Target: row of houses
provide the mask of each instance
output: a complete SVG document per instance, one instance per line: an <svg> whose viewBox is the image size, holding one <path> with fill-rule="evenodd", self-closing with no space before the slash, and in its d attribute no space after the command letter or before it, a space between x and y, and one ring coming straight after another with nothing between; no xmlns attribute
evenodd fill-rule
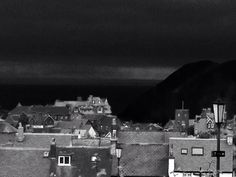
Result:
<svg viewBox="0 0 236 177"><path fill-rule="evenodd" d="M118 176L149 176L164 177L168 176L173 177L207 177L215 176L216 157L212 157L212 151L216 150L216 138L213 136L208 137L198 136L205 132L214 132L215 128L214 116L210 109L203 109L201 114L196 116L193 120L189 119L189 110L185 109L177 109L175 113L175 120L171 121L163 128L158 124L154 123L144 123L121 122L116 116L112 115L108 112L98 112L80 111L83 109L78 109L79 105L96 106L107 103L107 100L100 100L95 97L90 96L86 102L79 98L75 101L56 101L54 106L26 106L18 105L14 110L10 111L6 121L0 119L0 176L23 176L42 177L46 176L69 177ZM232 121L222 128L222 133L220 142L222 151L225 151L225 156L221 158L221 166L220 177L234 177L236 168L235 153L235 147L230 133L235 121ZM117 149L122 149L121 156L117 156ZM193 127L193 133L189 137L189 128Z"/></svg>
<svg viewBox="0 0 236 177"><path fill-rule="evenodd" d="M20 125L18 124L21 123L23 127L25 132L40 133L63 133L80 134L80 136L84 138L89 137L99 137L108 136L110 131L111 123L112 119L116 116L111 115L111 109L109 104L107 100L99 97L94 97L90 95L87 100L83 101L80 97L75 101L62 101L56 100L54 105L48 105L44 106L40 105L22 106L20 103L12 110L8 114L6 121L7 122L16 128ZM84 111L82 109L86 107L93 107L93 112ZM95 111L99 107L104 111Z"/></svg>
<svg viewBox="0 0 236 177"><path fill-rule="evenodd" d="M78 97L76 101L64 101L56 100L54 106L59 107L68 107L72 113L91 114L112 114L111 107L108 102L107 98L94 97L93 95L88 95L90 96L86 99L88 100L84 100L80 97Z"/></svg>
<svg viewBox="0 0 236 177"><path fill-rule="evenodd" d="M41 177L48 176L67 177L118 176L151 176L162 177L171 176L176 177L215 176L216 158L211 155L212 151L216 150L216 139L208 139L193 137L189 137L179 132L152 131L122 130L118 129L117 122L113 119L110 133L110 137L84 138L79 138L76 134L53 133L25 133L21 123L17 130L5 121L0 121L0 176L24 176ZM233 160L233 151L235 147L229 137L221 136L221 149L225 151L225 157L221 158L220 177L232 177L234 167ZM118 158L116 152L118 148L122 148L121 157Z"/></svg>
<svg viewBox="0 0 236 177"><path fill-rule="evenodd" d="M200 114L195 116L195 119L190 119L189 116L189 110L187 109L176 109L175 114L175 119L173 120L169 120L164 127L163 126L164 131L177 131L189 134L189 135L198 136L205 136L214 137L216 132L215 122L214 118L214 114L211 109L212 108L203 108L201 113ZM234 131L235 133L236 123L236 116L231 119L226 120L226 112L225 114L225 118L224 123L222 127L222 131L221 132L225 134L233 134Z"/></svg>

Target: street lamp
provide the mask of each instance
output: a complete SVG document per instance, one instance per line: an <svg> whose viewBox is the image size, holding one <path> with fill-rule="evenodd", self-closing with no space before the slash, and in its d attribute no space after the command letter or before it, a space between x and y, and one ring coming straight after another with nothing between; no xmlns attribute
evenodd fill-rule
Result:
<svg viewBox="0 0 236 177"><path fill-rule="evenodd" d="M213 103L214 116L216 125L217 125L217 148L216 155L217 159L216 172L217 177L219 177L220 167L220 159L221 155L220 148L220 130L222 122L223 122L225 110L225 104L219 99L217 99L217 101Z"/></svg>
<svg viewBox="0 0 236 177"><path fill-rule="evenodd" d="M119 146L117 146L116 151L116 155L118 162L118 177L120 177L120 160L122 153L122 148Z"/></svg>

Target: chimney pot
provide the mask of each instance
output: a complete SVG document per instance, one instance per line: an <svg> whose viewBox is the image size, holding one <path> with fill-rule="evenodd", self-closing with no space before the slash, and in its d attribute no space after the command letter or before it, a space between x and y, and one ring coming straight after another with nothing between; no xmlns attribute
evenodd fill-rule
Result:
<svg viewBox="0 0 236 177"><path fill-rule="evenodd" d="M19 126L17 132L17 141L22 142L24 139L24 129L20 121Z"/></svg>

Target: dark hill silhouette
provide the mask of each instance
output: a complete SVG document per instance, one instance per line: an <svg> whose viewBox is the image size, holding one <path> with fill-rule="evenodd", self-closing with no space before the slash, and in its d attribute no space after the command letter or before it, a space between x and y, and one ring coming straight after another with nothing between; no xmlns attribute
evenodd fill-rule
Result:
<svg viewBox="0 0 236 177"><path fill-rule="evenodd" d="M181 108L182 99L185 104L185 108L190 109L190 118L194 118L195 114L200 114L202 108L207 107L212 107L212 102L220 97L226 102L228 118L231 118L236 111L236 69L236 61L231 61L221 64L216 63L209 61L199 61L201 62L192 63L185 65L172 74L166 79L145 93L140 96L131 104L127 108L120 116L123 120L132 120L138 122L153 122L166 123L170 119L174 119L174 112L176 108Z"/></svg>

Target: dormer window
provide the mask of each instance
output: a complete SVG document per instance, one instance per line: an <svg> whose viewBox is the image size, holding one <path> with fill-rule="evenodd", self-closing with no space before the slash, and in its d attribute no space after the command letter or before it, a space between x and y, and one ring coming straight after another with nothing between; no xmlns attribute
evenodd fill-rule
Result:
<svg viewBox="0 0 236 177"><path fill-rule="evenodd" d="M71 156L58 156L58 166L70 166L71 164Z"/></svg>
<svg viewBox="0 0 236 177"><path fill-rule="evenodd" d="M97 112L99 113L103 113L103 111L102 107L98 107Z"/></svg>

